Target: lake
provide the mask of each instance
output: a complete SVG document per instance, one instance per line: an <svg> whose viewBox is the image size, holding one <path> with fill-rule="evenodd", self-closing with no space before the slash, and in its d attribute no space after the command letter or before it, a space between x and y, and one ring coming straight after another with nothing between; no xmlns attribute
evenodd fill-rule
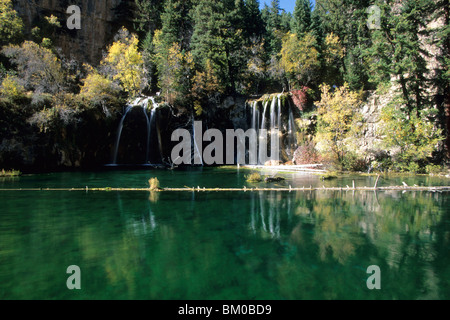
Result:
<svg viewBox="0 0 450 320"><path fill-rule="evenodd" d="M161 192L25 191L2 190L0 194L0 299L212 299L276 299L450 299L450 193L397 191L370 192L366 191L262 192ZM150 170L117 170L27 175L16 178L0 178L0 189L109 187L146 188L150 177L158 177L162 187L253 187L266 185L246 183L245 176L249 171L232 168L191 169L182 171ZM377 177L347 176L324 182L312 175L286 174L287 180L273 186L351 186L354 179L357 186L373 186ZM380 179L379 186L400 185L443 186L450 185L450 179L424 176L396 177ZM70 265L79 266L81 274L81 290L69 290L65 284L69 276L66 271ZM381 289L370 290L367 285L369 266L379 266Z"/></svg>

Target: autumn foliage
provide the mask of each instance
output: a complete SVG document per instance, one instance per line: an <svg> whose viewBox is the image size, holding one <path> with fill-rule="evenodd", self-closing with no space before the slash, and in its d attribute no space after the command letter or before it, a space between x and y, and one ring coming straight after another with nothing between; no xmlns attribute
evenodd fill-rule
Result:
<svg viewBox="0 0 450 320"><path fill-rule="evenodd" d="M303 87L302 89L296 90L291 90L292 98L292 100L295 105L300 111L304 111L304 110L306 107L308 100L308 92L309 88L307 87Z"/></svg>

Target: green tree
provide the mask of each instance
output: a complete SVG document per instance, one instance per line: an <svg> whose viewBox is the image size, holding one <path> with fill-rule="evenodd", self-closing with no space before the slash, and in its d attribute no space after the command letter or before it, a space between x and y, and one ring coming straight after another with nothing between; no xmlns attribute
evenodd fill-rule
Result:
<svg viewBox="0 0 450 320"><path fill-rule="evenodd" d="M297 0L294 12L293 28L293 32L297 34L301 38L305 34L311 30L312 22L312 5L310 0Z"/></svg>
<svg viewBox="0 0 450 320"><path fill-rule="evenodd" d="M393 155L394 169L401 171L411 171L418 172L420 165L424 166L437 150L438 145L443 139L442 130L437 128L434 121L430 120L436 117L432 110L424 110L408 115L399 107L403 104L402 98L398 98L387 107L383 109L381 120L383 124L381 132L384 136L383 141L385 147L389 150L393 150Z"/></svg>
<svg viewBox="0 0 450 320"><path fill-rule="evenodd" d="M232 0L223 1L205 0L199 0L197 5L194 10L194 29L191 44L192 54L197 67L200 71L204 71L206 66L207 61L210 61L218 76L221 86L226 87L228 92L232 92L236 91L236 84L244 69L245 65L245 56L242 50L244 43L243 32L240 28L242 23L242 12L236 2Z"/></svg>
<svg viewBox="0 0 450 320"><path fill-rule="evenodd" d="M276 55L280 52L282 45L282 36L289 30L282 31L282 22L280 12L280 4L279 0L273 0L270 7L266 4L262 12L262 17L264 22L266 26L266 49L269 57Z"/></svg>
<svg viewBox="0 0 450 320"><path fill-rule="evenodd" d="M371 87L368 81L369 71L364 59L364 50L370 46L370 36L367 24L368 17L367 10L373 2L369 0L316 0L314 12L314 18L315 32L324 35L332 33L338 36L345 51L345 55L343 56L339 73L342 82L346 81L353 90L364 88L367 89ZM322 42L322 36L318 40Z"/></svg>
<svg viewBox="0 0 450 320"><path fill-rule="evenodd" d="M193 4L191 0L166 0L163 12L161 16L162 30L162 39L170 48L175 42L180 43L183 50L188 50L193 27L190 13L193 7Z"/></svg>
<svg viewBox="0 0 450 320"><path fill-rule="evenodd" d="M135 0L134 18L134 22L136 30L146 35L149 31L153 35L154 31L161 28L161 14L163 11L165 1L159 0Z"/></svg>
<svg viewBox="0 0 450 320"><path fill-rule="evenodd" d="M438 89L438 93L443 99L442 103L438 104L438 108L440 109L441 117L441 125L445 130L446 138L447 158L450 158L450 8L448 0L439 0L435 2L435 6L431 15L432 19L442 22L432 32L435 34L433 43L436 48L442 48L436 58L440 65L438 69L434 71L438 74L435 80L435 84Z"/></svg>
<svg viewBox="0 0 450 320"><path fill-rule="evenodd" d="M23 23L17 13L13 8L12 1L10 0L0 0L0 47L4 45L18 43L22 39L22 35L24 27Z"/></svg>
<svg viewBox="0 0 450 320"><path fill-rule="evenodd" d="M427 65L426 59L429 55L424 48L424 37L428 36L427 25L429 21L429 14L427 7L431 1L423 0L419 1L407 0L397 5L391 1L377 2L382 11L381 22L381 28L372 32L372 40L373 44L367 51L371 73L371 80L377 84L395 79L406 107L405 111L408 116L414 113L418 116L420 110L430 105L427 91L430 86L430 75Z"/></svg>
<svg viewBox="0 0 450 320"><path fill-rule="evenodd" d="M244 24L244 36L247 40L255 37L258 38L263 37L265 33L265 26L262 17L260 9L260 0L246 0L245 3L243 22Z"/></svg>
<svg viewBox="0 0 450 320"><path fill-rule="evenodd" d="M155 33L154 43L155 51L155 55L154 57L158 75L158 83L163 95L168 103L175 104L186 104L190 95L191 83L192 75L194 67L193 59L191 53L182 49L180 44L176 42L168 49L167 48L165 42L161 37L163 32L158 29Z"/></svg>
<svg viewBox="0 0 450 320"><path fill-rule="evenodd" d="M155 64L154 57L155 52L153 42L153 36L154 36L153 32L149 31L146 35L144 39L140 44L142 57L143 60L144 76L146 80L146 87L145 89L151 92L156 90L157 83L157 79L156 70L157 68Z"/></svg>

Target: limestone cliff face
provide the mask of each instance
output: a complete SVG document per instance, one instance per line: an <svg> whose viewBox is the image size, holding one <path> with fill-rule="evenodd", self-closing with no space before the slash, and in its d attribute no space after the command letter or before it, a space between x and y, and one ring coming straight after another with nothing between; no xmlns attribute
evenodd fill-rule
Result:
<svg viewBox="0 0 450 320"><path fill-rule="evenodd" d="M130 11L130 7L134 1L128 0L22 0L13 0L14 7L23 20L28 34L31 34L31 30L35 27L47 16L53 15L57 17L61 25L55 36L55 46L61 48L67 57L71 57L80 61L86 62L96 65L102 57L102 52L111 41L114 35L121 26L127 24L131 18ZM66 13L67 9L71 5L76 5L80 7L81 11L81 30L69 30L67 27L67 20L71 15Z"/></svg>

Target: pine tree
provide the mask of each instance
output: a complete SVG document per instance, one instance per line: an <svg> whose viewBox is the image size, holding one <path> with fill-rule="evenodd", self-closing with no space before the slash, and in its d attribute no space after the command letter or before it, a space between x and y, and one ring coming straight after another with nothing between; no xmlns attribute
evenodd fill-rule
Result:
<svg viewBox="0 0 450 320"><path fill-rule="evenodd" d="M301 38L307 32L311 31L312 19L311 17L312 13L312 5L310 0L297 0L294 12L293 28L293 32L297 34Z"/></svg>
<svg viewBox="0 0 450 320"><path fill-rule="evenodd" d="M242 49L244 41L243 36L243 31L239 28L243 20L242 13L238 5L239 3L232 0L221 1L207 0L199 0L197 5L194 10L194 28L191 43L191 48L194 60L200 71L204 71L209 60L212 64L212 66L217 73L221 85L225 87L231 92L236 91L236 82L245 65L245 57Z"/></svg>
<svg viewBox="0 0 450 320"><path fill-rule="evenodd" d="M338 36L347 54L342 58L340 74L342 82L346 81L351 89L354 90L368 87L368 68L363 59L363 50L370 46L370 40L369 31L367 27L367 8L374 2L369 0L316 0L314 12L315 22L315 32L322 36L318 39L318 43L322 43L327 34L333 33L334 35Z"/></svg>
<svg viewBox="0 0 450 320"><path fill-rule="evenodd" d="M164 1L160 0L135 0L134 19L135 28L137 31L146 35L149 31L153 33L157 29L161 29L161 14L163 10L164 6Z"/></svg>
<svg viewBox="0 0 450 320"><path fill-rule="evenodd" d="M174 42L179 42L184 50L189 49L190 36L192 33L192 23L189 14L192 9L192 0L166 0L164 11L161 16L162 32L162 37L170 48Z"/></svg>
<svg viewBox="0 0 450 320"><path fill-rule="evenodd" d="M407 108L405 112L409 114L416 113L425 108L429 103L426 92L430 84L430 79L426 79L428 72L426 59L428 54L423 48L423 39L428 36L427 26L429 18L429 13L426 8L430 1L426 0L418 1L412 0L407 0L400 3L389 1L378 4L382 11L381 29L373 31L372 36L373 45L367 51L372 72L372 81L379 84L388 81L392 78L398 83L403 101Z"/></svg>
<svg viewBox="0 0 450 320"><path fill-rule="evenodd" d="M259 38L263 36L265 32L265 26L263 21L261 12L259 8L260 4L259 0L245 0L244 23L244 36L248 39L254 37Z"/></svg>
<svg viewBox="0 0 450 320"><path fill-rule="evenodd" d="M279 0L273 0L270 7L266 4L262 12L262 17L266 27L266 42L265 42L267 54L269 58L275 56L280 52L282 45L282 38L285 33L281 31L282 28L280 10L280 5Z"/></svg>

